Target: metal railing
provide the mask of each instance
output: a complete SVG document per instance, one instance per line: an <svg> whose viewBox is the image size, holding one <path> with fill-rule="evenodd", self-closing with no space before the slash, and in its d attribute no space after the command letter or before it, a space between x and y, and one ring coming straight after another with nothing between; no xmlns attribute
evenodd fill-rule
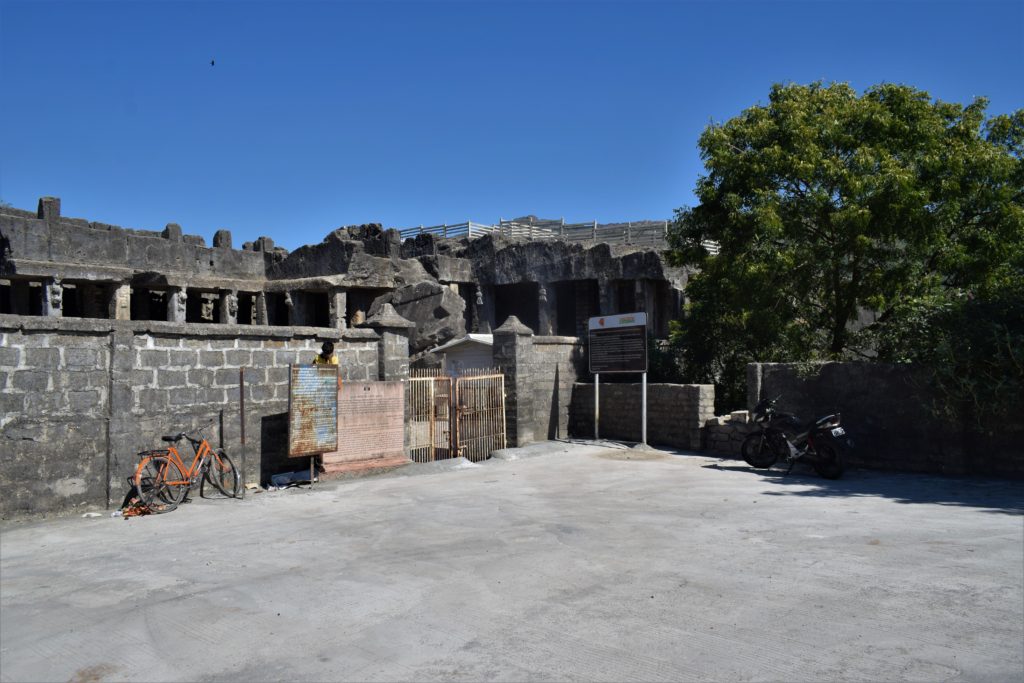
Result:
<svg viewBox="0 0 1024 683"><path fill-rule="evenodd" d="M398 230L403 240L422 234L430 234L445 238L475 238L487 234L498 234L514 239L601 243L632 246L643 246L662 249L669 247L667 239L669 220L600 224L596 221L580 223L567 223L563 220L533 219L526 221L508 221L501 219L497 225L482 224L471 221L455 224L444 224L437 226L422 226ZM712 254L718 254L718 244L707 240L702 245Z"/></svg>
<svg viewBox="0 0 1024 683"><path fill-rule="evenodd" d="M497 230L497 226L467 221L462 223L452 224L445 224L434 226L421 226L399 230L402 240L413 238L421 234L431 234L435 236L446 238L457 238L466 237L472 239Z"/></svg>

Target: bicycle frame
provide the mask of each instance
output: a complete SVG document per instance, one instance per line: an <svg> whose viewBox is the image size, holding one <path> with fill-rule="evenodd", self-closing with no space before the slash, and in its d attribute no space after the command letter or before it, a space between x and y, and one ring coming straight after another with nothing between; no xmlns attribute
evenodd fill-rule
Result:
<svg viewBox="0 0 1024 683"><path fill-rule="evenodd" d="M186 438L194 449L195 455L190 466L186 468L183 460L175 444L169 444L167 449L171 458L187 478L190 484L195 483L202 470L202 465L214 452L205 437L197 442L186 436ZM170 484L179 484L184 482L167 482Z"/></svg>
<svg viewBox="0 0 1024 683"><path fill-rule="evenodd" d="M238 470L226 453L219 449L214 449L204 435L203 427L191 433L181 432L174 436L161 437L167 444L163 449L140 452L140 461L133 478L139 500L156 512L165 512L175 509L181 501L187 499L190 489L201 480L203 485L210 483L228 498L238 498L240 478ZM187 468L179 444L183 437L193 446L194 454Z"/></svg>

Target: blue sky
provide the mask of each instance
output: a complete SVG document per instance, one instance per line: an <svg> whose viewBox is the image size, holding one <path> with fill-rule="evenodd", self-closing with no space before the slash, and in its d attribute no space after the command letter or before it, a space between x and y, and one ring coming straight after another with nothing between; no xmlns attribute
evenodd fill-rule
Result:
<svg viewBox="0 0 1024 683"><path fill-rule="evenodd" d="M990 114L1024 108L1024 2L517 2L440 3L430 2L24 2L0 1L0 200L33 210L40 195L60 195L65 215L150 230L174 221L210 242L215 229L230 228L237 246L264 233L289 249L320 240L337 226L369 221L396 227L464 221L490 222L530 213L572 221L661 219L693 200L693 187L702 168L695 142L710 119L724 120L765 99L773 82L847 81L860 90L880 82L910 83L943 100L966 102L978 94L991 98Z"/></svg>

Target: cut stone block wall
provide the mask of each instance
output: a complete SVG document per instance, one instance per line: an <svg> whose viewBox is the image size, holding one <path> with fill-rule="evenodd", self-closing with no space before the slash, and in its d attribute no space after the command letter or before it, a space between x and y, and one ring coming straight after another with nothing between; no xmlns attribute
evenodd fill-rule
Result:
<svg viewBox="0 0 1024 683"><path fill-rule="evenodd" d="M529 443L568 436L573 386L582 370L583 348L576 337L536 336L513 315L502 326L495 330L492 351L495 366L505 374L507 442L509 446L522 446Z"/></svg>
<svg viewBox="0 0 1024 683"><path fill-rule="evenodd" d="M263 253L220 247L210 248L201 243L201 238L182 235L179 227L176 235L135 230L79 219L58 217L48 220L20 215L6 210L0 220L0 231L8 242L7 247L18 259L42 263L54 261L64 264L102 265L101 270L125 269L128 274L136 270L225 278L264 278L266 257Z"/></svg>
<svg viewBox="0 0 1024 683"><path fill-rule="evenodd" d="M40 512L62 507L104 504L107 499L107 431L110 412L110 335L92 331L67 329L23 332L19 329L0 328L0 516L7 518L13 512Z"/></svg>
<svg viewBox="0 0 1024 683"><path fill-rule="evenodd" d="M714 385L648 384L647 440L649 444L696 450L703 447L705 423L714 415ZM642 391L640 383L600 384L599 426L601 438L619 439L637 442L641 441ZM576 438L594 438L594 384L576 384L573 389L570 434Z"/></svg>
<svg viewBox="0 0 1024 683"><path fill-rule="evenodd" d="M529 367L530 378L529 389L533 395L533 432L536 439L541 440L568 437L573 388L583 370L583 348L577 337L539 336L533 338L533 355Z"/></svg>
<svg viewBox="0 0 1024 683"><path fill-rule="evenodd" d="M88 506L118 506L130 489L126 480L135 469L137 451L162 446L159 437L215 421L207 437L213 445L224 445L248 481L259 481L282 469L299 469L307 463L286 459L289 363L311 363L323 338L334 338L343 380L377 380L379 336L371 330L351 329L242 327L223 325L33 318L4 315L0 317L0 495L0 517L65 510ZM241 443L239 369L245 377L246 443L244 458Z"/></svg>

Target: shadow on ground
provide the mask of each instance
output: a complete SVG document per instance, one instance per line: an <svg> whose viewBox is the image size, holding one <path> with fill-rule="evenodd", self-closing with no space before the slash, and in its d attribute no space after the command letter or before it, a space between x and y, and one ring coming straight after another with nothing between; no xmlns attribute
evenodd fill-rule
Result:
<svg viewBox="0 0 1024 683"><path fill-rule="evenodd" d="M732 460L723 460L702 467L727 471L750 472L784 488L768 491L764 495L779 496L827 497L847 498L858 497L883 497L905 504L924 503L977 508L987 512L1012 515L1024 515L1024 481L1002 480L992 478L885 472L862 470L847 470L840 480L827 480L818 476L807 466L798 464L787 477L784 466L777 465L768 470L750 468L745 463Z"/></svg>

